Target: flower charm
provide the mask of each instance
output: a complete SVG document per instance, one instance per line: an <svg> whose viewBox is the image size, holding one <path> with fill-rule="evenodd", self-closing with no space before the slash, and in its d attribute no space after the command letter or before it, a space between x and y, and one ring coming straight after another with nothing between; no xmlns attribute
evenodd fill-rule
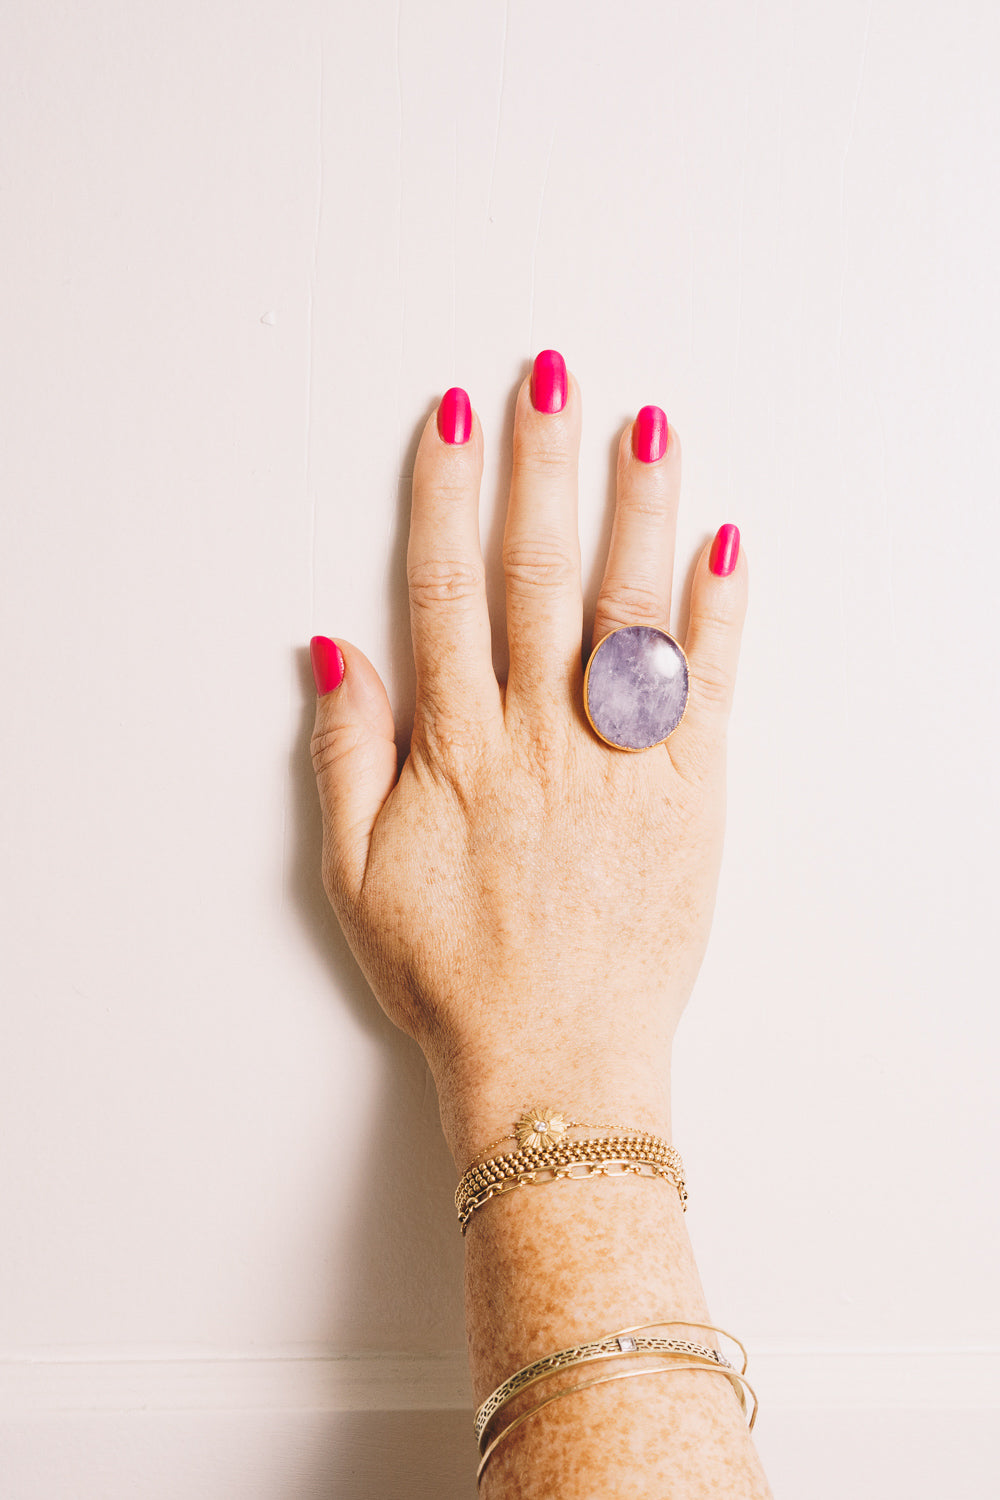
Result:
<svg viewBox="0 0 1000 1500"><path fill-rule="evenodd" d="M568 1127L563 1116L547 1106L541 1109L528 1109L515 1125L515 1134L519 1147L530 1149L555 1145L565 1134Z"/></svg>

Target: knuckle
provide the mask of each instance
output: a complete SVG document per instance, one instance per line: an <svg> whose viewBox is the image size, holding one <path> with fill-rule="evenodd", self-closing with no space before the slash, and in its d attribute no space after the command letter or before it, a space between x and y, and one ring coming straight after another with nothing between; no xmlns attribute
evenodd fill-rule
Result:
<svg viewBox="0 0 1000 1500"><path fill-rule="evenodd" d="M484 586L484 575L482 569L466 561L451 561L434 559L410 565L408 569L408 584L411 603L417 609L428 608L432 609L467 602L479 596Z"/></svg>
<svg viewBox="0 0 1000 1500"><path fill-rule="evenodd" d="M575 582L577 570L576 560L568 554L562 545L540 538L505 545L503 552L503 567L508 582L517 591L532 594L542 591L566 589Z"/></svg>
<svg viewBox="0 0 1000 1500"><path fill-rule="evenodd" d="M466 770L473 770L480 762L483 752L480 734L475 726L457 719L429 711L429 704L424 700L415 728L412 745L426 769L435 777L443 776L450 785L456 774Z"/></svg>
<svg viewBox="0 0 1000 1500"><path fill-rule="evenodd" d="M575 469L578 437L565 409L561 414L547 414L539 420L534 412L526 413L524 422L515 424L513 450L514 470L541 475L564 474Z"/></svg>
<svg viewBox="0 0 1000 1500"><path fill-rule="evenodd" d="M428 758L442 764L476 762L487 750L492 734L488 716L479 709L477 698L466 691L460 679L452 673L423 676L418 680L411 747L427 753Z"/></svg>
<svg viewBox="0 0 1000 1500"><path fill-rule="evenodd" d="M734 628L734 618L732 610L727 608L718 600L714 604L710 601L702 603L698 611L698 625L711 632L713 638L721 643Z"/></svg>
<svg viewBox="0 0 1000 1500"><path fill-rule="evenodd" d="M506 725L511 742L522 765L529 769L535 782L540 786L552 778L554 768L559 768L560 776L567 766L567 757L571 755L574 739L571 723L558 714L540 711L533 705L530 710L512 698L508 698L505 715Z"/></svg>
<svg viewBox="0 0 1000 1500"><path fill-rule="evenodd" d="M661 625L665 615L664 601L656 590L642 584L616 580L607 585L601 594L600 609L602 618L611 619L627 624Z"/></svg>
<svg viewBox="0 0 1000 1500"><path fill-rule="evenodd" d="M677 510L676 489L666 481L666 477L657 469L649 475L640 476L645 482L630 488L620 499L619 508L629 519L638 518L662 522L673 518Z"/></svg>
<svg viewBox="0 0 1000 1500"><path fill-rule="evenodd" d="M515 458L517 470L522 474L547 478L554 475L561 476L569 473L574 461L563 445L540 442L536 439L529 444L525 443L518 446Z"/></svg>
<svg viewBox="0 0 1000 1500"><path fill-rule="evenodd" d="M713 787L717 786L720 773L724 775L725 765L725 746L724 719L719 719L709 727L703 723L698 734L686 739L682 755L675 749L670 752L673 763L686 786L688 797L696 799L692 802L690 817L692 827L697 829L703 811L710 798L714 801Z"/></svg>
<svg viewBox="0 0 1000 1500"><path fill-rule="evenodd" d="M448 479L439 475L426 487L428 499L436 509L442 509L470 505L473 501L469 482L460 476Z"/></svg>
<svg viewBox="0 0 1000 1500"><path fill-rule="evenodd" d="M493 750L489 737L483 735L479 727L450 716L427 715L426 708L417 717L411 742L411 757L415 773L428 791L444 799L444 805L462 809L474 807L482 787L489 779Z"/></svg>
<svg viewBox="0 0 1000 1500"><path fill-rule="evenodd" d="M565 771L572 748L570 737L565 727L559 724L539 722L534 724L521 741L520 752L522 764L529 770L539 788L551 787L554 779L554 768L561 768L561 772ZM559 773L555 773L560 786Z"/></svg>
<svg viewBox="0 0 1000 1500"><path fill-rule="evenodd" d="M728 708L730 696L730 681L724 667L719 663L702 659L696 669L690 666L690 678L701 701L710 707L722 711Z"/></svg>
<svg viewBox="0 0 1000 1500"><path fill-rule="evenodd" d="M355 751L363 742L363 732L357 724L347 723L312 734L310 745L312 762L315 773L319 775Z"/></svg>

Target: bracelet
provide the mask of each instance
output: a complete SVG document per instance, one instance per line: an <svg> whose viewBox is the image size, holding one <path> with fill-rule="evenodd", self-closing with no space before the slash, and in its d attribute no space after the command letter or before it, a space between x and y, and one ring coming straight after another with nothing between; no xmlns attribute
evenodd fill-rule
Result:
<svg viewBox="0 0 1000 1500"><path fill-rule="evenodd" d="M527 1108L509 1133L495 1140L475 1153L477 1158L508 1140L516 1139L518 1146L531 1148L556 1144L569 1129L582 1128L599 1131L619 1131L634 1132L634 1127L621 1124L603 1124L565 1119L562 1113L549 1105L541 1109Z"/></svg>
<svg viewBox="0 0 1000 1500"><path fill-rule="evenodd" d="M629 1328L541 1358L517 1371L500 1385L484 1402L476 1413L474 1421L476 1435L482 1449L483 1437L491 1421L504 1405L523 1390L561 1370L581 1364L616 1358L624 1354L680 1354L692 1356L727 1369L734 1368L719 1350L690 1340L645 1335L642 1330L675 1325L664 1321ZM678 1320L683 1326L708 1329L733 1338L715 1326ZM737 1339L732 1340L739 1345L744 1357L741 1373L746 1370L746 1351Z"/></svg>
<svg viewBox="0 0 1000 1500"><path fill-rule="evenodd" d="M717 1372L729 1380L740 1395L745 1414L746 1408L743 1387L749 1392L754 1404L747 1429L752 1431L757 1417L758 1403L756 1394L744 1375L731 1368L725 1369L720 1366L705 1363L683 1362L608 1374L556 1392L516 1418L493 1439L483 1453L477 1470L476 1481L478 1487L490 1458L500 1443L522 1423L555 1400L601 1385L642 1375L669 1373L684 1370L703 1370Z"/></svg>
<svg viewBox="0 0 1000 1500"><path fill-rule="evenodd" d="M646 1132L632 1131L624 1135L560 1141L553 1145L522 1148L470 1166L462 1177L455 1194L455 1203L463 1235L474 1212L495 1196L519 1186L533 1185L541 1181L553 1181L567 1176L626 1175L630 1173L663 1177L677 1188L682 1206L686 1210L687 1196L682 1159L676 1149L660 1138ZM570 1169L583 1168L582 1174Z"/></svg>
<svg viewBox="0 0 1000 1500"><path fill-rule="evenodd" d="M682 1189L672 1169L645 1162L627 1160L612 1156L607 1159L589 1160L570 1159L562 1167L538 1168L514 1176L483 1189L478 1193L465 1199L459 1210L459 1221L463 1236L474 1212L495 1196L500 1196L517 1188L540 1185L560 1179L579 1180L597 1176L616 1177L631 1175L663 1178Z"/></svg>

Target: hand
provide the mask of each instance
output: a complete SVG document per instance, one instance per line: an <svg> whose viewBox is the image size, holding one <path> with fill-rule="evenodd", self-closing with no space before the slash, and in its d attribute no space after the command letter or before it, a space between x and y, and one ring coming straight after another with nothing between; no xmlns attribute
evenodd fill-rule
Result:
<svg viewBox="0 0 1000 1500"><path fill-rule="evenodd" d="M558 356L547 350L518 392L513 467L503 547L510 665L505 686L494 675L478 521L484 434L463 393L450 392L423 431L414 468L408 571L417 692L411 750L398 776L393 719L385 688L369 661L349 643L314 643L314 661L326 651L343 678L333 691L322 676L312 747L324 822L323 883L358 962L387 1015L420 1043L436 1080L446 1135L460 1169L527 1107L556 1106L586 1122L636 1124L669 1136L669 1070L672 1038L704 953L714 903L724 824L725 736L747 595L747 571L734 528L726 526L696 564L687 639L691 689L685 718L666 743L639 754L615 750L596 737L583 711L583 610L577 517L577 467L581 421L580 391ZM614 528L594 623L593 644L619 625L669 623L681 453L672 428L662 454L663 414L647 407L620 437Z"/></svg>

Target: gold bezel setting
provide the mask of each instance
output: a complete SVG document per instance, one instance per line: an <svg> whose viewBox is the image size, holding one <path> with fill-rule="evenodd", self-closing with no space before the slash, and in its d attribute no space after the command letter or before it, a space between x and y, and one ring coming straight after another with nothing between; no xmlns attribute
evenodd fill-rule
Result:
<svg viewBox="0 0 1000 1500"><path fill-rule="evenodd" d="M586 717L593 731L602 742L613 748L630 753L642 753L665 743L683 721L689 700L690 680L690 668L687 656L679 641L663 628L656 626L621 626L607 633L595 646L589 657L584 673L583 688L583 704ZM679 718L663 738L648 746L625 745L610 739L597 727L591 714L589 698L589 684L591 667L599 652L609 639L625 630L644 629L653 631L666 639L676 649L683 663L685 676L685 690L684 705Z"/></svg>

